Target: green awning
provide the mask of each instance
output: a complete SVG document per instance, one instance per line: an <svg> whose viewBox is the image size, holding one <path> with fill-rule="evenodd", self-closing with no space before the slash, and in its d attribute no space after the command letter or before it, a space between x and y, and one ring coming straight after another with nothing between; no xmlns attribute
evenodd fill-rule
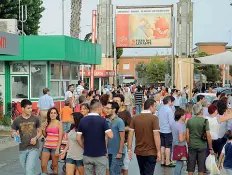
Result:
<svg viewBox="0 0 232 175"><path fill-rule="evenodd" d="M97 44L94 44L77 39L66 36L20 36L20 52L19 56L3 56L5 55L0 56L0 61L57 61L63 61L79 63L84 64L101 64L101 57L102 55L101 50L101 46Z"/></svg>

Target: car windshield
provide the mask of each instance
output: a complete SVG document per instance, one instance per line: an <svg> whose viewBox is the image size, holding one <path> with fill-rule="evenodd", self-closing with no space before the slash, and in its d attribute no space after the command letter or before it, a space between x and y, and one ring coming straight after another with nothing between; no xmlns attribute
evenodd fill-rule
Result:
<svg viewBox="0 0 232 175"><path fill-rule="evenodd" d="M211 104L214 100L216 97L217 96L205 95L204 95L206 100L208 104ZM197 103L197 97L198 96L194 97L193 102L193 103Z"/></svg>

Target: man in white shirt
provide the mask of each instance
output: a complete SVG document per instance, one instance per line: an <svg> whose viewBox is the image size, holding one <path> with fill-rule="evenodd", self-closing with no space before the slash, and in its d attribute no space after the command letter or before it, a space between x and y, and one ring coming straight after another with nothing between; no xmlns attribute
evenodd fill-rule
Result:
<svg viewBox="0 0 232 175"><path fill-rule="evenodd" d="M84 81L83 80L79 80L78 83L78 87L77 85L75 97L77 100L79 96L82 95L82 91L84 90Z"/></svg>
<svg viewBox="0 0 232 175"><path fill-rule="evenodd" d="M68 91L66 91L65 96L65 101L69 101L70 107L73 108L75 104L75 100L73 92L74 92L74 86L73 85L69 85L68 87Z"/></svg>

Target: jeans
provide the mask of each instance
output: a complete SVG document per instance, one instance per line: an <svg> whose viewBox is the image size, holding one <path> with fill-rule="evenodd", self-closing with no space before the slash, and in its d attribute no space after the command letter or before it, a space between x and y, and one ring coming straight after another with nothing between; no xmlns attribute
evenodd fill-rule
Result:
<svg viewBox="0 0 232 175"><path fill-rule="evenodd" d="M122 158L118 159L114 157L116 157L116 155L112 154L107 155L109 156L109 163L110 175L121 175L123 165L123 161L125 156L123 154Z"/></svg>
<svg viewBox="0 0 232 175"><path fill-rule="evenodd" d="M176 161L176 166L174 170L174 175L180 175L183 173L181 173L184 163L184 161Z"/></svg>
<svg viewBox="0 0 232 175"><path fill-rule="evenodd" d="M136 114L140 114L142 110L142 105L136 105Z"/></svg>
<svg viewBox="0 0 232 175"><path fill-rule="evenodd" d="M71 123L67 122L63 122L63 130L66 134L70 129Z"/></svg>
<svg viewBox="0 0 232 175"><path fill-rule="evenodd" d="M37 165L39 164L39 153L40 155L39 149L32 149L30 150L21 151L20 154L20 163L23 168L25 171L25 175L38 175L39 173L37 169Z"/></svg>
<svg viewBox="0 0 232 175"><path fill-rule="evenodd" d="M228 175L232 175L232 169L227 169L225 168L226 171Z"/></svg>
<svg viewBox="0 0 232 175"><path fill-rule="evenodd" d="M156 162L157 157L155 156L141 156L137 155L137 158L140 171L140 175L153 175L155 170Z"/></svg>

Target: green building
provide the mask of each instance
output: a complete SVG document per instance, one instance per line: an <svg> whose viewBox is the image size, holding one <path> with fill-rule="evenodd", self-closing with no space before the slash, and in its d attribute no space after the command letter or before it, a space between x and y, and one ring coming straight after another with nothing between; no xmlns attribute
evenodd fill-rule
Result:
<svg viewBox="0 0 232 175"><path fill-rule="evenodd" d="M77 84L77 81L80 79L78 65L83 64L101 64L101 46L69 37L65 36L20 36L20 51L18 56L12 56L0 55L0 92L2 104L1 107L2 114L8 112L12 103L19 105L21 100L27 98L33 102L33 109L36 110L39 97L43 95L42 89L46 87L50 88L50 94L54 99L56 106L59 110L63 104L64 98L64 93L66 92L68 84ZM16 113L20 112L21 108L17 107L16 111Z"/></svg>

